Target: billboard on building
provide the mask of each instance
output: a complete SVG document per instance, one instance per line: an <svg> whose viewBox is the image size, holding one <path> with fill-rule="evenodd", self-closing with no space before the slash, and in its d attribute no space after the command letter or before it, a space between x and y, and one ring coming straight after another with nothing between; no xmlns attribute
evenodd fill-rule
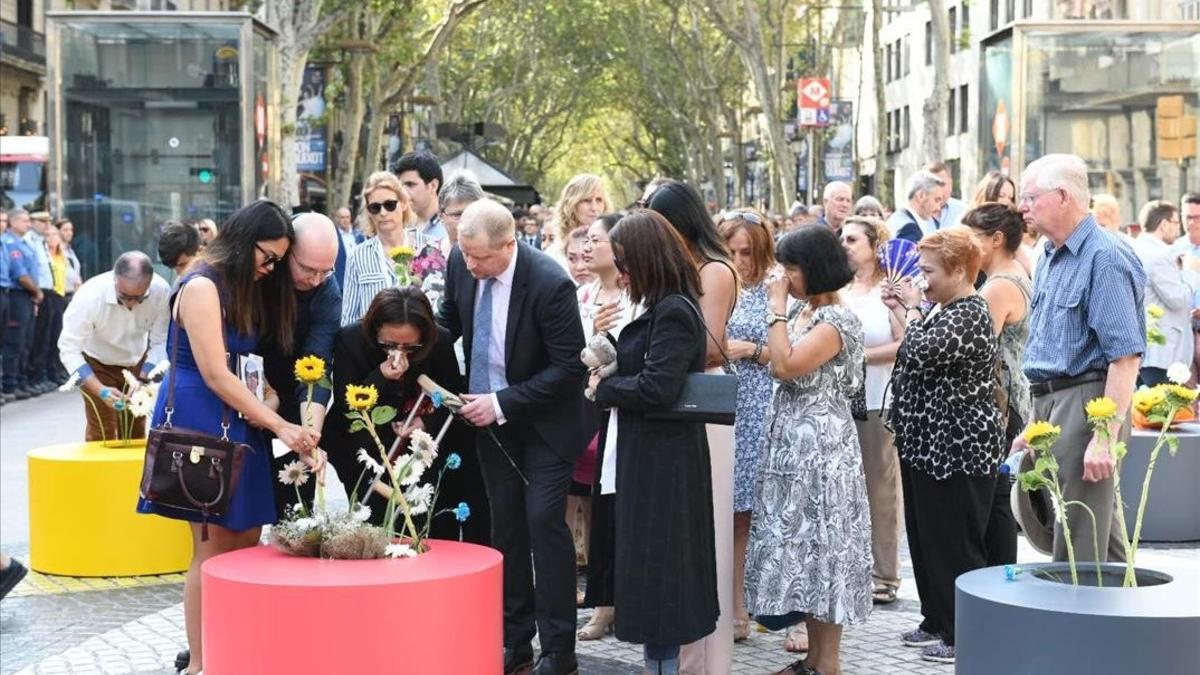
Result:
<svg viewBox="0 0 1200 675"><path fill-rule="evenodd" d="M302 81L301 93L298 102L296 141L297 147L297 168L299 172L322 173L326 170L326 155L327 145L325 119L325 98L326 72L324 67L319 65L308 65L305 69Z"/></svg>
<svg viewBox="0 0 1200 675"><path fill-rule="evenodd" d="M1010 37L984 47L982 62L982 94L980 102L981 124L979 130L980 141L981 175L989 171L999 171L1007 175L1010 171L1012 127L1015 111L1012 107L1012 42Z"/></svg>
<svg viewBox="0 0 1200 675"><path fill-rule="evenodd" d="M853 142L854 138L853 119L853 102L848 100L833 100L830 106L830 124L824 144L823 159L823 185L833 181L840 181L853 184L854 178Z"/></svg>

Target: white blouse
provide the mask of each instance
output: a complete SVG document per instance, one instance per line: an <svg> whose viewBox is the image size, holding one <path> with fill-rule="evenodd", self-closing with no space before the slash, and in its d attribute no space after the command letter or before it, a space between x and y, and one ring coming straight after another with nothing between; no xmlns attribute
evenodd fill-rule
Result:
<svg viewBox="0 0 1200 675"><path fill-rule="evenodd" d="M890 311L881 299L882 282L864 294L855 294L846 289L841 292L842 301L856 314L863 326L865 341L864 345L868 349L895 342L890 319ZM866 393L866 406L868 410L877 411L886 409L890 403L890 391L886 401L883 395L894 368L894 363L868 363L866 367L865 389Z"/></svg>

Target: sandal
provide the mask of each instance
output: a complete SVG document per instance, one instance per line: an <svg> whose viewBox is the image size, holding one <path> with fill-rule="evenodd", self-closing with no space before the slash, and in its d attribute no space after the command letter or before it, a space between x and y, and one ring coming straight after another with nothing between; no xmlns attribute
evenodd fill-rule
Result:
<svg viewBox="0 0 1200 675"><path fill-rule="evenodd" d="M598 640L613 632L615 613L613 607L597 607L588 621L577 633L577 639L583 641Z"/></svg>
<svg viewBox="0 0 1200 675"><path fill-rule="evenodd" d="M891 587L884 586L876 588L872 592L873 603L877 605L884 605L894 603L897 599L897 589Z"/></svg>
<svg viewBox="0 0 1200 675"><path fill-rule="evenodd" d="M745 619L735 619L733 622L733 634L735 643L744 641L751 635L750 622L749 617Z"/></svg>
<svg viewBox="0 0 1200 675"><path fill-rule="evenodd" d="M788 652L797 653L806 653L809 649L809 644L806 626L802 623L798 623L788 629L785 642L785 648Z"/></svg>
<svg viewBox="0 0 1200 675"><path fill-rule="evenodd" d="M803 659L795 661L772 675L821 675L819 671L806 665Z"/></svg>

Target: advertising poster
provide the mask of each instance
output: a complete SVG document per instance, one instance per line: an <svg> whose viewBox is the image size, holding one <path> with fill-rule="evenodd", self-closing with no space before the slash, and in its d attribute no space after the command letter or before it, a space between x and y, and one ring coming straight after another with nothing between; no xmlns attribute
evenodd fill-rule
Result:
<svg viewBox="0 0 1200 675"><path fill-rule="evenodd" d="M854 139L853 114L853 102L848 100L833 100L830 107L830 124L826 137L823 155L823 185L833 181L841 181L853 184L855 178L853 174L854 168L853 143Z"/></svg>
<svg viewBox="0 0 1200 675"><path fill-rule="evenodd" d="M308 65L305 69L298 103L296 140L298 161L297 166L298 172L323 173L326 168L326 130L324 118L325 108L324 92L326 81L326 74L323 66Z"/></svg>

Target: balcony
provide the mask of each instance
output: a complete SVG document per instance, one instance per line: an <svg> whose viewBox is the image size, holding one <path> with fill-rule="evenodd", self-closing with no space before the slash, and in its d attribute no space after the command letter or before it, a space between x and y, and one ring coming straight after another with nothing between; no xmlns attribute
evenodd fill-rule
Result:
<svg viewBox="0 0 1200 675"><path fill-rule="evenodd" d="M44 35L28 27L7 21L0 21L0 57L15 59L40 66L44 69L46 62L46 48Z"/></svg>

